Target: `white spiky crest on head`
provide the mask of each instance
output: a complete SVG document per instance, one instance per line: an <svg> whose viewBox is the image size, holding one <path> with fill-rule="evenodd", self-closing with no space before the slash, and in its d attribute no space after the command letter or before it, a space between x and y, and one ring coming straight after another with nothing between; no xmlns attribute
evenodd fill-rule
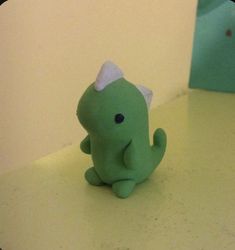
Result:
<svg viewBox="0 0 235 250"><path fill-rule="evenodd" d="M153 92L151 90L142 85L138 84L137 86L136 84L137 89L141 92L144 97L145 100L148 107L149 108L150 108L151 100L152 102Z"/></svg>
<svg viewBox="0 0 235 250"><path fill-rule="evenodd" d="M101 91L108 85L124 76L123 73L119 67L112 62L110 61L106 61L102 66L97 76L94 87L97 91Z"/></svg>
<svg viewBox="0 0 235 250"><path fill-rule="evenodd" d="M124 75L121 69L111 61L106 61L102 66L98 74L95 82L94 87L96 91L101 91L107 86L113 82L121 78L123 78ZM150 106L153 94L152 91L142 85L135 85L138 90L140 91L144 98L149 109Z"/></svg>

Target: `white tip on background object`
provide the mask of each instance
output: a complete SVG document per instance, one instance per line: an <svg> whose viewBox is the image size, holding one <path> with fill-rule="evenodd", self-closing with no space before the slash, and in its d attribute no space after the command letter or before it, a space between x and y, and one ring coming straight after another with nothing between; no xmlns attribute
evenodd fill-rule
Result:
<svg viewBox="0 0 235 250"><path fill-rule="evenodd" d="M147 88L141 85L136 85L137 88L142 94L143 95L149 109L152 100L153 92Z"/></svg>
<svg viewBox="0 0 235 250"><path fill-rule="evenodd" d="M123 73L119 67L110 61L106 61L102 66L97 76L94 86L97 91L102 91L106 86L119 79L123 77Z"/></svg>

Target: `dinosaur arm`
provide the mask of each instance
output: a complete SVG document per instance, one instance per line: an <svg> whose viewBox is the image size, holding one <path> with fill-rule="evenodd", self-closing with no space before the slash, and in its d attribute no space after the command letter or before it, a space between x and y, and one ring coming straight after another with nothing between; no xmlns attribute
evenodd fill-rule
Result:
<svg viewBox="0 0 235 250"><path fill-rule="evenodd" d="M83 152L87 154L91 154L90 140L90 136L88 135L87 135L80 144L80 147Z"/></svg>
<svg viewBox="0 0 235 250"><path fill-rule="evenodd" d="M126 168L130 169L134 169L136 167L138 159L136 158L138 158L136 154L135 146L133 141L131 141L127 146L125 149L123 157L124 163L126 167Z"/></svg>

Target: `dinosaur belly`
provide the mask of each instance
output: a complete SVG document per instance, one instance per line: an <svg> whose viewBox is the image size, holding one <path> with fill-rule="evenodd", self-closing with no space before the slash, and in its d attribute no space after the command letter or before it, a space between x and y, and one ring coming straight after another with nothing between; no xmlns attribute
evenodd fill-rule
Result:
<svg viewBox="0 0 235 250"><path fill-rule="evenodd" d="M98 144L93 143L92 146L92 158L95 169L102 181L108 184L111 184L117 181L127 179L132 179L134 178L136 174L136 170L130 170L125 167L123 159L123 146L112 147L112 148L109 147L100 143Z"/></svg>

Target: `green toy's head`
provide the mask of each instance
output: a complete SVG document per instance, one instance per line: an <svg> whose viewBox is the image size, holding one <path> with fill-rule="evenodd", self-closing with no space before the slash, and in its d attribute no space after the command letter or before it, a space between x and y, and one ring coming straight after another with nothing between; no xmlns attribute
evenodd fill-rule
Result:
<svg viewBox="0 0 235 250"><path fill-rule="evenodd" d="M152 92L141 86L136 86L124 79L121 71L117 66L110 62L106 62L101 68L96 80L93 84L90 85L82 96L77 107L77 115L80 122L89 134L103 138L112 139L126 140L135 134L140 133L148 127L148 106L151 102Z"/></svg>

